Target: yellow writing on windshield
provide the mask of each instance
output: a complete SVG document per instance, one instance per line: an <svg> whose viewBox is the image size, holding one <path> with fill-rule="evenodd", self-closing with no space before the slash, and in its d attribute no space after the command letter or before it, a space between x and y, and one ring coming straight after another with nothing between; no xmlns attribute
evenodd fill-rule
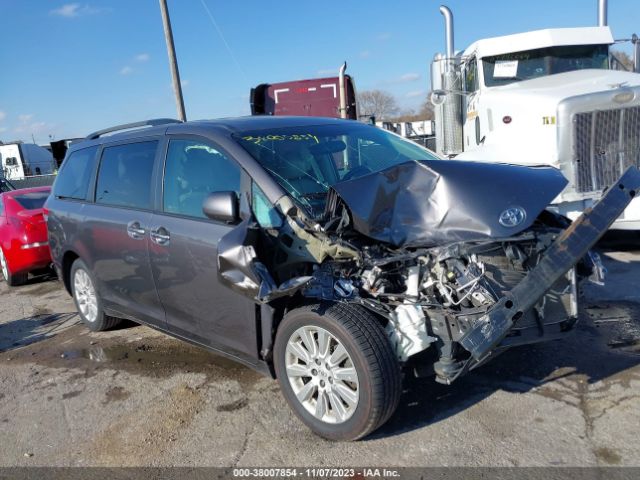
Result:
<svg viewBox="0 0 640 480"><path fill-rule="evenodd" d="M256 144L260 144L265 142L280 141L314 141L319 144L318 138L314 135L310 134L292 134L290 135L274 135L252 136L245 136L241 138L246 141Z"/></svg>

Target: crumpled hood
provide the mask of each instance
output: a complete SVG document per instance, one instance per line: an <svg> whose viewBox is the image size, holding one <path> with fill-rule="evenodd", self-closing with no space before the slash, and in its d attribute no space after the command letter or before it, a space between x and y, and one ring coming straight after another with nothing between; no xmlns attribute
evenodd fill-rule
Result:
<svg viewBox="0 0 640 480"><path fill-rule="evenodd" d="M430 160L409 162L334 185L333 189L350 210L354 230L373 239L396 246L434 246L455 242L509 237L530 227L537 217L564 188L568 182L558 169L546 166L534 167L447 160ZM505 211L514 208L527 213L520 223L514 226L504 226L499 220Z"/></svg>

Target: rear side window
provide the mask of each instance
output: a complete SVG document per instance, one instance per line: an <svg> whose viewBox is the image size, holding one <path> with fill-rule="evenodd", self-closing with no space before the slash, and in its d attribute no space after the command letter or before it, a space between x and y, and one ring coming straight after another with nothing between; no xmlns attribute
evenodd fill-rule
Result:
<svg viewBox="0 0 640 480"><path fill-rule="evenodd" d="M39 209L43 207L49 195L49 191L45 191L41 192L35 192L27 193L19 195L14 195L13 197L24 209L31 210Z"/></svg>
<svg viewBox="0 0 640 480"><path fill-rule="evenodd" d="M96 190L96 203L110 205L144 209L151 209L151 179L158 141L134 143L104 148L98 175Z"/></svg>
<svg viewBox="0 0 640 480"><path fill-rule="evenodd" d="M96 154L98 146L79 150L72 153L65 159L55 183L53 194L59 198L66 198L80 200L85 200L89 189L89 185L94 171Z"/></svg>

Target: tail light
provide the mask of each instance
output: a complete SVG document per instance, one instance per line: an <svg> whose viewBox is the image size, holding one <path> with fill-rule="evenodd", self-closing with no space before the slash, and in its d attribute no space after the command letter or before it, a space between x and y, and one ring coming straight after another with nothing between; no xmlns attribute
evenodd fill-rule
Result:
<svg viewBox="0 0 640 480"><path fill-rule="evenodd" d="M36 231L37 227L32 223L25 219L18 218L14 217L9 217L8 219L10 224L17 228L25 233L31 233Z"/></svg>

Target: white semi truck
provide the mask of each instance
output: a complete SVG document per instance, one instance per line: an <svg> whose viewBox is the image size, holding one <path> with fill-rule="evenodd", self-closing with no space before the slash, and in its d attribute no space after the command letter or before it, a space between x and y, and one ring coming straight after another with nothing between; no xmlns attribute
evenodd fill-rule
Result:
<svg viewBox="0 0 640 480"><path fill-rule="evenodd" d="M572 219L594 203L608 186L612 185L629 165L640 166L640 44L634 35L634 72L610 70L610 47L615 42L607 22L607 1L599 0L599 25L595 27L548 29L479 40L460 52L454 50L453 17L447 6L439 8L445 19L446 53L436 55L431 66L432 100L435 105L436 151L449 158L532 165L548 164L559 168L571 183L554 201L556 210ZM640 230L640 198L634 200L612 228Z"/></svg>

